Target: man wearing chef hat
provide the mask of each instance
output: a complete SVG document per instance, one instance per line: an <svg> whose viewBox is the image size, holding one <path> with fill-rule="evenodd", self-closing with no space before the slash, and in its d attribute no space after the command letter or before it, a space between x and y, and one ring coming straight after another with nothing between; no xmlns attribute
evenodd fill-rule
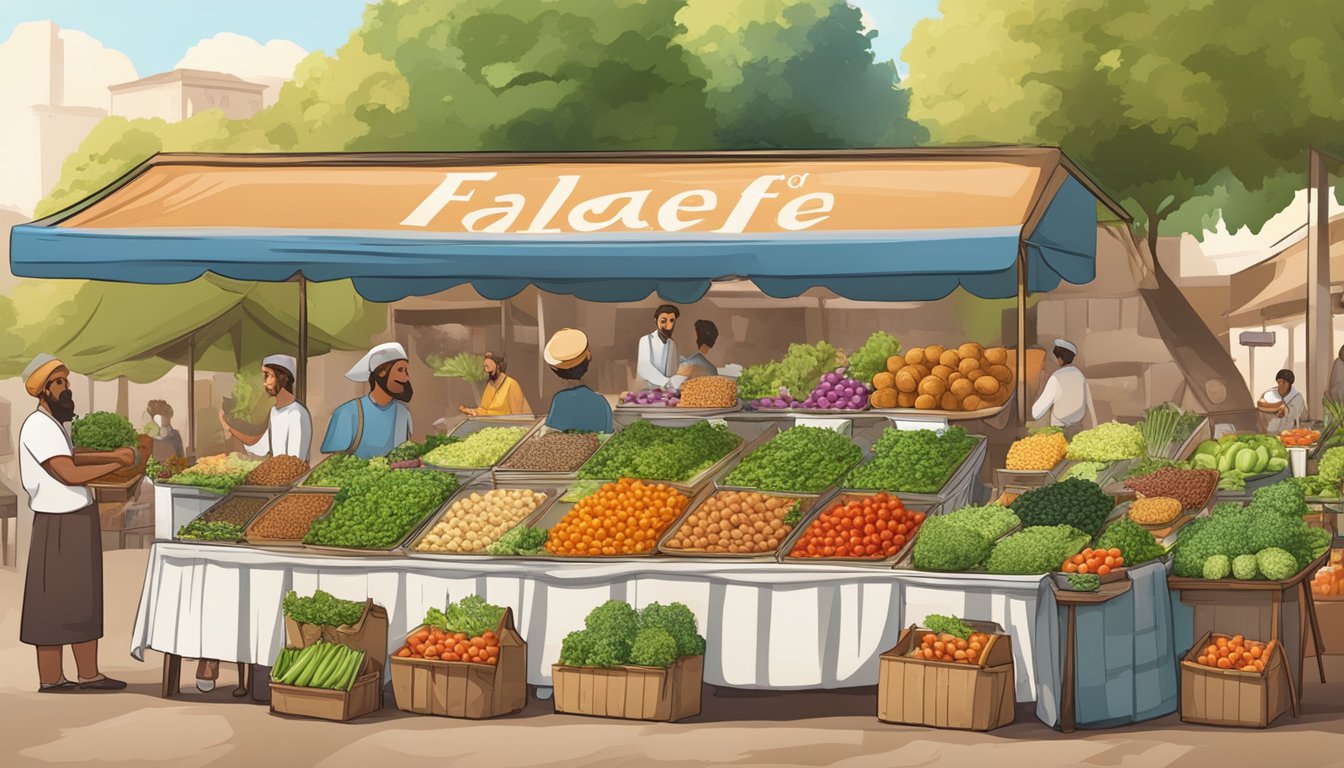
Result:
<svg viewBox="0 0 1344 768"><path fill-rule="evenodd" d="M607 399L580 382L592 361L587 336L581 330L566 328L555 333L544 348L543 358L554 374L572 384L568 388L554 394L545 425L556 430L575 430L609 434L612 430L612 411Z"/></svg>
<svg viewBox="0 0 1344 768"><path fill-rule="evenodd" d="M370 390L367 395L344 403L334 411L321 447L322 453L349 453L365 459L383 456L411 438L413 425L408 405L412 397L407 354L398 342L377 345L346 373L346 378L355 382L367 382Z"/></svg>
<svg viewBox="0 0 1344 768"><path fill-rule="evenodd" d="M1095 424L1095 410L1086 377L1073 363L1078 353L1077 347L1065 339L1055 339L1052 353L1060 366L1049 378L1041 394L1032 407L1032 420L1039 420L1049 413L1051 426L1060 427L1070 436L1083 428L1083 419L1088 416Z"/></svg>
<svg viewBox="0 0 1344 768"><path fill-rule="evenodd" d="M312 420L304 405L297 401L294 392L296 359L287 355L271 355L264 359L262 365L265 392L276 400L269 414L266 429L259 435L246 434L229 425L222 410L219 415L221 424L227 434L240 440L248 453L259 456L289 455L308 462L312 435Z"/></svg>
<svg viewBox="0 0 1344 768"><path fill-rule="evenodd" d="M19 434L19 471L34 517L21 614L20 641L37 647L37 662L41 693L124 689L126 683L106 677L98 671L97 641L103 635L103 583L100 517L88 483L138 461L135 449L122 448L109 452L74 452L67 427L76 412L67 367L57 358L43 354L34 359L22 373L27 393L38 400L37 409L25 419ZM68 680L63 673L62 651L65 645L71 646L78 672L78 682Z"/></svg>

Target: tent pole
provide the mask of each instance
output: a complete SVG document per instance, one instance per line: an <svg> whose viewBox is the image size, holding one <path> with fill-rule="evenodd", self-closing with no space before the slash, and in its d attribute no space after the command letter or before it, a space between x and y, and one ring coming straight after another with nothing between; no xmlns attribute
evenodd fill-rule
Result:
<svg viewBox="0 0 1344 768"><path fill-rule="evenodd" d="M195 334L193 333L188 339L187 387L188 435L186 453L193 458L196 452L196 415L194 382L196 361Z"/></svg>
<svg viewBox="0 0 1344 768"><path fill-rule="evenodd" d="M1325 155L1315 148L1311 148L1309 158L1309 214L1307 274L1306 347L1306 390L1309 402L1322 403L1329 383L1329 370L1335 357L1333 346L1333 323L1330 287L1329 186ZM1307 413L1316 412L1317 408L1307 407Z"/></svg>
<svg viewBox="0 0 1344 768"><path fill-rule="evenodd" d="M1021 425L1025 427L1029 420L1029 412L1028 393L1026 387L1027 380L1026 327L1027 295L1027 269L1026 246L1020 242L1018 262L1017 319L1017 348L1016 352L1017 404L1018 417Z"/></svg>
<svg viewBox="0 0 1344 768"><path fill-rule="evenodd" d="M545 326L543 300L544 292L538 288L537 293L537 312L536 310L538 341L538 397L542 399L547 379L544 372L549 368L545 363L545 349L548 339Z"/></svg>
<svg viewBox="0 0 1344 768"><path fill-rule="evenodd" d="M297 399L302 403L307 403L306 393L308 362L309 336L307 289L307 281L301 272L298 276L299 297L298 316L298 346L297 365L298 369L295 373L297 378L296 393Z"/></svg>

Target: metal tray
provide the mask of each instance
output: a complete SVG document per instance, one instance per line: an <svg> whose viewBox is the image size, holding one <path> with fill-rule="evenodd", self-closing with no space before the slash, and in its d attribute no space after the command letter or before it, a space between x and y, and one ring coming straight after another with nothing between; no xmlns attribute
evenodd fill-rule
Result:
<svg viewBox="0 0 1344 768"><path fill-rule="evenodd" d="M423 469L452 472L464 480L474 479L478 474L490 472L494 466L508 459L519 446L533 435L544 422L534 417L519 418L515 417L472 417L464 420L448 434L452 437L463 438L487 428L522 427L527 430L499 459L494 465L485 467L449 467L434 465L424 462L422 457Z"/></svg>
<svg viewBox="0 0 1344 768"><path fill-rule="evenodd" d="M742 438L741 442L718 461L685 481L648 480L645 482L661 482L682 489L697 491L710 482L749 445L751 445L774 426L764 422L724 422L730 431ZM689 427L704 420L694 419L648 419L655 426L678 428ZM603 478L604 482L614 482L620 478ZM594 456L598 455L607 447L605 443Z"/></svg>
<svg viewBox="0 0 1344 768"><path fill-rule="evenodd" d="M617 413L651 418L674 417L692 418L691 417L705 418L739 412L744 409L744 402L739 398L734 405L720 408L693 408L677 406L657 406L653 405L617 404L613 410Z"/></svg>
<svg viewBox="0 0 1344 768"><path fill-rule="evenodd" d="M793 563L853 566L882 569L893 569L907 559L919 534L919 529L909 538L904 547L893 556L879 560L831 557L807 558L795 558L788 554L823 512L836 503L847 503L852 500L878 495L882 491L858 491L836 490L819 500L781 546L778 550L778 563ZM926 518L941 513L941 502L910 498L905 495L887 492L889 496L897 496L907 508L926 513Z"/></svg>
<svg viewBox="0 0 1344 768"><path fill-rule="evenodd" d="M254 537L252 533L253 529L261 519L265 517L279 501L291 495L306 494L332 497L332 503L324 513L313 520L313 523L328 516L335 503L334 494L326 493L317 493L304 489L281 494L274 498L254 516L244 531L244 540L248 546L288 549L299 551L305 549L301 539L276 539L260 537Z"/></svg>
<svg viewBox="0 0 1344 768"><path fill-rule="evenodd" d="M1055 466L1047 470L1012 470L1004 468L994 468L994 486L998 489L1009 487L1021 489L1031 489L1056 482L1065 469L1069 462L1062 458Z"/></svg>
<svg viewBox="0 0 1344 768"><path fill-rule="evenodd" d="M940 505L949 500L949 489L956 488L967 480L967 475L974 474L977 463L982 463L987 451L987 437L982 435L970 435L976 440L976 444L957 467L953 469L937 493L931 494L908 493L903 491L887 490L887 493L899 496L905 503L918 502L930 505ZM878 492L871 489L856 489L844 487L842 477L841 491L848 493L865 494ZM865 461L871 457L865 457Z"/></svg>
<svg viewBox="0 0 1344 768"><path fill-rule="evenodd" d="M447 514L457 502L473 493L483 493L498 489L491 484L479 482L465 485L457 490L443 507L416 527L410 536L405 539L403 550L406 557L430 559L443 559L497 557L518 557L491 555L483 551L475 552L431 552L419 551L414 548ZM518 524L508 530L513 530L522 526L533 526L564 493L564 488L556 487L536 487L528 489L545 494L546 498Z"/></svg>
<svg viewBox="0 0 1344 768"><path fill-rule="evenodd" d="M184 539L179 537L176 531L172 534L172 540L186 543L195 544L234 546L244 543L246 531L251 525L270 505L279 493L262 493L236 490L222 497L203 512L186 523L188 525L210 514L213 509L236 497L263 499L265 503L255 512L247 518L243 526L244 535L236 539ZM185 525L178 528L180 532Z"/></svg>
<svg viewBox="0 0 1344 768"><path fill-rule="evenodd" d="M860 458L847 467L823 489L815 492L793 491L784 491L729 485L724 482L745 458L768 443L785 430L773 426L743 451L728 465L715 475L713 484L716 490L727 490L750 491L780 495L825 495L837 486L849 472L869 458L872 452L872 445L865 437L850 437L851 442L859 447L861 451Z"/></svg>
<svg viewBox="0 0 1344 768"><path fill-rule="evenodd" d="M973 411L949 411L940 409L928 410L923 410L912 408L871 408L870 412L890 416L917 416L942 418L948 421L962 421L990 419L1000 414L1012 405L1016 396L1014 391L1003 404Z"/></svg>
<svg viewBox="0 0 1344 768"><path fill-rule="evenodd" d="M577 481L577 469L566 472L549 472L536 470L506 469L497 465L491 470L496 487L526 487L536 483L564 486ZM557 431L542 422L510 451L510 456L529 441ZM613 433L598 434L599 448L620 429L613 425ZM589 460L596 451L588 456ZM505 459L501 459L500 464L504 463Z"/></svg>
<svg viewBox="0 0 1344 768"><path fill-rule="evenodd" d="M779 552L792 535L797 526L789 532L776 548L770 552L758 553L709 552L702 550L670 547L666 544L686 523L694 512L712 497L732 489L715 488L712 492L700 496L689 505L685 511L664 533L659 539L656 549L659 554L675 557L706 559L729 559L737 561L770 562L777 562ZM823 498L824 494L804 494L765 492L759 492L769 496L800 500L802 504L802 519L798 525L803 525L815 505Z"/></svg>

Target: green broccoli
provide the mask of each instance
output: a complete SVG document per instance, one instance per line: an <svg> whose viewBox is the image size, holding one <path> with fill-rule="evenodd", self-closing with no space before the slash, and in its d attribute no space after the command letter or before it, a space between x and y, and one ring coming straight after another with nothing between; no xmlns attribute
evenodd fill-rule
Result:
<svg viewBox="0 0 1344 768"><path fill-rule="evenodd" d="M1108 527L1099 538L1097 544L1098 549L1120 548L1125 563L1130 566L1136 566L1165 555L1166 550L1151 533L1126 517L1118 520Z"/></svg>
<svg viewBox="0 0 1344 768"><path fill-rule="evenodd" d="M1295 575L1299 570L1297 560L1290 553L1283 549L1271 547L1258 552L1256 556L1258 569L1266 579L1273 581L1280 581L1288 579Z"/></svg>
<svg viewBox="0 0 1344 768"><path fill-rule="evenodd" d="M956 573L968 570L983 562L990 552L992 542L980 533L953 520L951 515L928 517L920 529L912 551L912 563L915 569Z"/></svg>
<svg viewBox="0 0 1344 768"><path fill-rule="evenodd" d="M574 666L588 666L588 658L592 655L593 643L591 634L584 630L568 633L562 642L559 663L563 665Z"/></svg>
<svg viewBox="0 0 1344 768"><path fill-rule="evenodd" d="M638 666L659 667L669 667L678 659L678 643L667 630L659 626L646 626L638 631L630 651L630 663Z"/></svg>
<svg viewBox="0 0 1344 768"><path fill-rule="evenodd" d="M1103 491L1096 483L1080 479L1071 479L1029 490L1012 502L1010 508L1021 520L1024 527L1068 525L1092 535L1099 532L1105 520L1114 507L1114 500Z"/></svg>
<svg viewBox="0 0 1344 768"><path fill-rule="evenodd" d="M705 639L699 635L696 618L687 606L679 602L674 602L668 605L653 603L645 607L639 614L638 625L640 630L652 628L662 628L676 641L676 652L678 657L700 656L704 654L706 645Z"/></svg>
<svg viewBox="0 0 1344 768"><path fill-rule="evenodd" d="M1203 578L1207 580L1218 580L1226 578L1231 571L1231 560L1225 555L1214 555L1205 560L1203 567Z"/></svg>
<svg viewBox="0 0 1344 768"><path fill-rule="evenodd" d="M1257 559L1256 555L1247 554L1235 557L1232 562L1232 573L1234 578L1240 580L1253 580L1257 578L1259 574Z"/></svg>
<svg viewBox="0 0 1344 768"><path fill-rule="evenodd" d="M987 568L990 573L1024 575L1046 573L1060 568L1064 560L1076 554L1087 544L1091 537L1086 533L1067 525L1052 526L1038 526L1027 528L999 542L994 548L987 563Z"/></svg>

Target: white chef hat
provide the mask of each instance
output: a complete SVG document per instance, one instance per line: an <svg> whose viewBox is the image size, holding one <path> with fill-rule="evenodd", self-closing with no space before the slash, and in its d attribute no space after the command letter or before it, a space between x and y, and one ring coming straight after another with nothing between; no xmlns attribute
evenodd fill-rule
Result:
<svg viewBox="0 0 1344 768"><path fill-rule="evenodd" d="M383 365L395 361L408 359L408 356L401 344L393 342L376 345L357 363L344 375L350 381L363 383L368 382L370 374Z"/></svg>
<svg viewBox="0 0 1344 768"><path fill-rule="evenodd" d="M297 360L292 356L279 354L275 354L264 357L263 366L272 366L282 368L291 374L297 374Z"/></svg>
<svg viewBox="0 0 1344 768"><path fill-rule="evenodd" d="M1079 354L1076 346L1067 340L1057 338L1053 341L1054 346L1068 351L1075 355Z"/></svg>

